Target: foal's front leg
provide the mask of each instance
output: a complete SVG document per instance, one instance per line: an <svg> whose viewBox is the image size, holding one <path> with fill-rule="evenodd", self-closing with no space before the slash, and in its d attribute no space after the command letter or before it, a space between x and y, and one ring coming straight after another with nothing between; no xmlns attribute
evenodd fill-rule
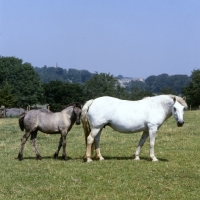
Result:
<svg viewBox="0 0 200 200"><path fill-rule="evenodd" d="M58 147L54 155L54 158L57 158L60 150L62 146L63 140L61 135L59 142Z"/></svg>
<svg viewBox="0 0 200 200"><path fill-rule="evenodd" d="M63 149L62 158L67 161L68 159L67 155L66 154L66 137L68 133L69 132L65 131L61 133L62 141L62 145Z"/></svg>

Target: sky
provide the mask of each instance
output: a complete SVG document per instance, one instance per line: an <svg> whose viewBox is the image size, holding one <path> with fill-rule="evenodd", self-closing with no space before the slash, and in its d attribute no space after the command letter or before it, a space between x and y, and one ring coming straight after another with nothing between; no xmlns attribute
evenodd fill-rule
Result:
<svg viewBox="0 0 200 200"><path fill-rule="evenodd" d="M115 76L121 75L125 77L129 77L146 78L152 75L159 75L165 73L171 75L182 74L190 76L193 70L200 69L200 0L37 0L0 0L0 56L13 56L31 64L34 67L54 67L58 66L65 69L73 68L80 70L84 69L94 73L109 73Z"/></svg>

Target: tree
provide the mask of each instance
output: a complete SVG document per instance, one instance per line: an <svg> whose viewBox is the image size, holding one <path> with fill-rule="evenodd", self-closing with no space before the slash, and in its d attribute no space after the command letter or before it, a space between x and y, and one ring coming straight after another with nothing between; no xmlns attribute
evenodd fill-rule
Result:
<svg viewBox="0 0 200 200"><path fill-rule="evenodd" d="M136 80L137 81L132 81L134 80L131 81L127 83L125 83L126 87L126 90L129 91L133 88L138 88L140 90L146 90L147 89L146 86L145 82Z"/></svg>
<svg viewBox="0 0 200 200"><path fill-rule="evenodd" d="M13 57L0 57L0 86L3 86L7 82L10 87L12 88L13 93L17 98L17 102L16 100L15 106L19 107L20 106L32 105L38 103L41 99L42 93L42 89L41 84L39 78L37 74L34 70L30 63L25 63L20 59Z"/></svg>
<svg viewBox="0 0 200 200"><path fill-rule="evenodd" d="M85 95L86 95L88 99L91 99L96 98L102 96L109 96L122 98L122 93L125 94L125 89L122 88L116 78L113 77L113 75L103 73L97 74L99 73L95 73L92 78L87 81L86 82L84 86Z"/></svg>
<svg viewBox="0 0 200 200"><path fill-rule="evenodd" d="M81 85L79 84L72 84L66 83L59 81L51 81L51 82L44 84L43 83L44 92L43 96L45 100L46 103L50 104L50 107L51 111L59 111L63 109L67 106L66 105L73 102L77 102L84 103L85 99L85 97L83 93L83 89Z"/></svg>
<svg viewBox="0 0 200 200"><path fill-rule="evenodd" d="M14 106L17 101L17 97L12 93L12 89L6 80L5 86L4 84L2 88L0 88L0 105L4 105L7 109L8 108L14 107Z"/></svg>
<svg viewBox="0 0 200 200"><path fill-rule="evenodd" d="M175 94L181 94L182 92L182 88L186 86L190 81L190 77L186 75L176 75L170 76L167 74L160 74L162 75L154 76L149 76L145 81L147 90L151 91L153 93L161 94L164 92L162 91L167 92L167 89Z"/></svg>
<svg viewBox="0 0 200 200"><path fill-rule="evenodd" d="M187 103L190 105L195 106L199 106L200 104L200 70L193 70L192 73L191 77L191 81L190 81L189 85L183 88L183 95L185 95L187 99Z"/></svg>
<svg viewBox="0 0 200 200"><path fill-rule="evenodd" d="M130 99L131 100L140 100L144 98L144 97L153 96L153 95L150 91L144 90L142 90L136 87L132 87L134 88L131 88L129 93Z"/></svg>

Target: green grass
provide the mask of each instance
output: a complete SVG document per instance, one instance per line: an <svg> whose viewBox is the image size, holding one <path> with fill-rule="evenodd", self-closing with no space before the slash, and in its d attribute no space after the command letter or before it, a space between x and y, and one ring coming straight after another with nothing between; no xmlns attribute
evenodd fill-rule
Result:
<svg viewBox="0 0 200 200"><path fill-rule="evenodd" d="M101 138L101 152L105 159L103 162L95 161L91 163L85 163L81 160L85 152L85 147L82 127L75 125L67 137L67 155L72 158L66 162L60 159L54 160L52 156L58 145L59 135L46 135L39 132L37 143L40 152L44 159L41 161L37 161L31 145L29 141L27 141L24 153L24 161L21 162L16 159L20 145L20 140L23 134L18 127L18 119L14 118L0 119L0 199L35 199L39 200L50 199L105 199L103 200L112 199L176 199L200 199L200 156L199 152L200 146L200 111L187 111L185 114L185 122L184 126L180 128L176 126L175 120L171 117L167 122L165 122L157 134L155 149L155 153L160 162L151 162L149 158L149 141L146 142L142 149L140 161L134 161L131 157L134 152L139 140L141 133L131 134L122 134L114 131L108 127L104 129Z"/></svg>

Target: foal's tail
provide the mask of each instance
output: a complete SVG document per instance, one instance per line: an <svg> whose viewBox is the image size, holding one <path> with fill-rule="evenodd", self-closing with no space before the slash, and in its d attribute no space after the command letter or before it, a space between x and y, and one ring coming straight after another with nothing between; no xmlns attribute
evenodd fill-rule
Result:
<svg viewBox="0 0 200 200"><path fill-rule="evenodd" d="M20 114L18 121L19 119L19 126L22 131L24 131L24 121L25 113L21 113L23 114Z"/></svg>
<svg viewBox="0 0 200 200"><path fill-rule="evenodd" d="M91 130L87 114L89 108L93 102L93 98L92 100L87 101L83 107L82 110L81 117L82 125L84 130L85 138L85 142L87 146L87 138L89 135L91 131Z"/></svg>

